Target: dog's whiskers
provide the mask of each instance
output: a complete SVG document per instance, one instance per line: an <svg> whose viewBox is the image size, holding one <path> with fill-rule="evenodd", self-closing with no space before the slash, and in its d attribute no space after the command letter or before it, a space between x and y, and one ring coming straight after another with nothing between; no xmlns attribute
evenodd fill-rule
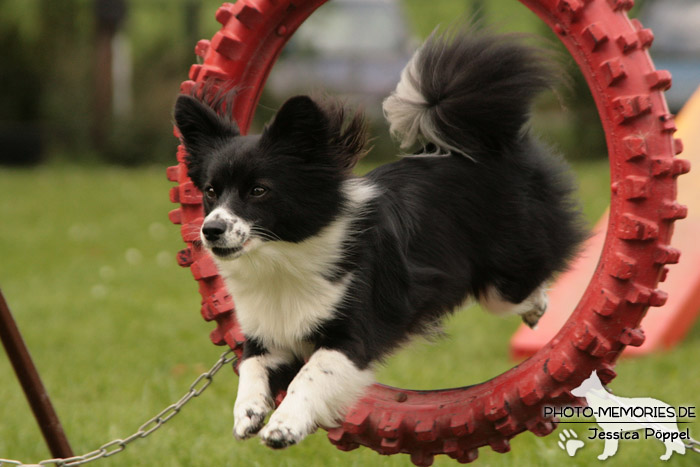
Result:
<svg viewBox="0 0 700 467"><path fill-rule="evenodd" d="M271 231L262 227L258 226L253 226L251 229L251 235L256 236L260 238L265 240L276 241L281 241L281 239L278 235Z"/></svg>

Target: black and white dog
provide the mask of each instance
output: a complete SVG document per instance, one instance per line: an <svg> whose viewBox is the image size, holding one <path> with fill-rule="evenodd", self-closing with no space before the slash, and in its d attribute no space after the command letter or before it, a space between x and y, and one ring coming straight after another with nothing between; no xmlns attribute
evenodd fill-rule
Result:
<svg viewBox="0 0 700 467"><path fill-rule="evenodd" d="M261 135L242 135L219 103L201 96L181 95L175 105L175 120L188 154L188 175L203 194L206 215L201 230L202 245L210 251L235 301L237 318L247 339L240 368L240 383L234 410L234 435L241 440L257 434L269 447L282 448L297 443L320 426L333 427L373 380L373 367L412 335L429 332L441 318L473 297L491 312L517 314L533 327L547 307L546 284L553 274L564 269L585 235L566 166L525 130L533 97L552 83L552 73L541 53L515 39L465 28L431 36L407 64L395 91L383 103L392 134L399 138L403 148L421 147L416 153L357 178L350 171L365 152L366 133L362 115L348 112L341 103L298 96L285 102ZM287 396L263 428L265 417L274 409L273 397L281 389L287 389Z"/></svg>

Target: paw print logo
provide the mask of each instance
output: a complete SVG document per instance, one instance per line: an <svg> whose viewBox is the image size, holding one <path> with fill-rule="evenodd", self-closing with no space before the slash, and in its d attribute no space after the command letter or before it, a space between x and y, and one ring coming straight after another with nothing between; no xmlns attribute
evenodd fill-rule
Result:
<svg viewBox="0 0 700 467"><path fill-rule="evenodd" d="M560 441L558 441L558 445L562 450L566 451L569 456L573 457L580 448L584 446L584 442L578 439L577 434L573 430L565 429L559 435Z"/></svg>

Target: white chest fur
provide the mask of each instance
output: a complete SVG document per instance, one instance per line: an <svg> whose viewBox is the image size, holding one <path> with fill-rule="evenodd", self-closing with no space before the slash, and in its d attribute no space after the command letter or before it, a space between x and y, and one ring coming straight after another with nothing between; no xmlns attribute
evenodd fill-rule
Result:
<svg viewBox="0 0 700 467"><path fill-rule="evenodd" d="M248 336L257 338L267 347L298 349L302 339L325 321L331 318L335 308L345 294L350 278L346 277L334 282L327 279L342 254L340 250L347 220L333 223L317 236L300 243L274 242L263 243L237 260L219 265L223 277L234 298L237 318L244 333Z"/></svg>
<svg viewBox="0 0 700 467"><path fill-rule="evenodd" d="M334 274L336 266L343 256L343 244L354 219L363 212L364 204L376 194L375 188L356 179L346 183L345 190L348 202L344 213L315 236L299 243L272 241L259 243L247 253L232 261L219 261L219 270L233 296L237 318L245 335L260 340L267 348L280 348L300 352L305 338L323 323L332 318L336 308L346 295L352 276L347 275L339 280L329 280Z"/></svg>

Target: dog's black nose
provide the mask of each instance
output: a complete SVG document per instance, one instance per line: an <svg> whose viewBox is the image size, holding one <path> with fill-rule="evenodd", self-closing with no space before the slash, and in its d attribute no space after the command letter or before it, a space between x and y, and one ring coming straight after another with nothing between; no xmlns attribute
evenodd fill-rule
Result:
<svg viewBox="0 0 700 467"><path fill-rule="evenodd" d="M205 222L202 228L202 232L207 241L212 242L218 240L220 236L224 234L226 230L226 222L216 219Z"/></svg>

